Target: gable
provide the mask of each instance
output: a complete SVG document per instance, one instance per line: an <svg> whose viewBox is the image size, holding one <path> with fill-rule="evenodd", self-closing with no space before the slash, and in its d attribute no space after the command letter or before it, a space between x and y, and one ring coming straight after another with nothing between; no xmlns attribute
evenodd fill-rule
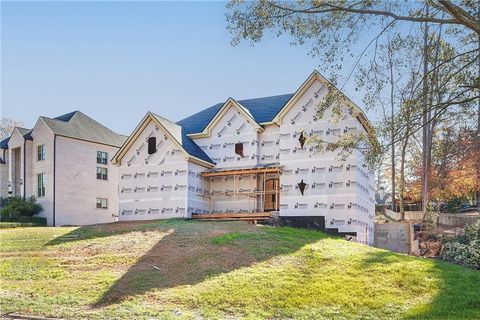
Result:
<svg viewBox="0 0 480 320"><path fill-rule="evenodd" d="M282 126L292 126L313 124L328 119L332 114L331 109L326 110L322 119L317 118L317 105L322 102L327 93L327 88L323 83L317 80L314 80L291 105L286 109L282 110L281 116L276 124ZM348 111L346 107L344 111Z"/></svg>
<svg viewBox="0 0 480 320"><path fill-rule="evenodd" d="M38 138L38 136L50 134L53 134L53 132L44 121L44 117L39 117L33 129L32 130L32 135L33 137Z"/></svg>
<svg viewBox="0 0 480 320"><path fill-rule="evenodd" d="M250 114L258 124L262 124L270 122L273 119L294 94L285 94L281 95L259 98L240 100L236 101L239 105L249 112ZM188 134L201 133L223 107L225 103L218 103L182 120L178 121L177 124L183 127Z"/></svg>
<svg viewBox="0 0 480 320"><path fill-rule="evenodd" d="M325 87L333 90L337 90L341 95L341 97L344 101L346 106L352 109L352 114L361 124L365 130L369 135L373 136L375 135L375 131L372 125L370 124L362 110L347 97L329 81L321 75L318 71L314 71L299 88L293 95L285 105L273 119L272 119L271 123L281 124L284 118L300 99L302 99L308 90L311 90L311 87L316 84L320 84ZM318 91L317 94L321 94ZM323 92L324 95L326 92Z"/></svg>
<svg viewBox="0 0 480 320"><path fill-rule="evenodd" d="M153 120L149 119L137 135L136 138L122 157L124 159L123 164L129 167L136 167L150 165L160 165L173 160L176 162L184 158L183 154L179 147L167 130L160 126ZM149 146L149 138L155 138L155 142L156 152L150 153Z"/></svg>
<svg viewBox="0 0 480 320"><path fill-rule="evenodd" d="M26 139L26 137L29 138L30 136L30 130L24 128L16 127L15 127L8 141L8 147L9 149L21 146L23 144Z"/></svg>
<svg viewBox="0 0 480 320"><path fill-rule="evenodd" d="M242 127L236 128L236 130L253 129L257 131L262 131L263 129L255 120L249 110L241 105L233 99L229 98L210 121L201 133L197 133L189 134L189 137L194 138L206 138L212 136L213 133L218 134L224 131L231 130L233 129L232 125L237 122L242 122Z"/></svg>
<svg viewBox="0 0 480 320"><path fill-rule="evenodd" d="M148 112L112 159L112 163L118 165L122 165L125 158L129 154L133 157L131 150L139 143L136 150L143 147L144 143L141 140L147 129L150 128L149 134L156 136L158 141L163 141L157 136L160 131L163 135L163 140L173 144L187 160L196 162L204 166L212 167L213 163L209 157L189 138L181 127L165 119L150 112ZM130 159L126 161L132 161Z"/></svg>

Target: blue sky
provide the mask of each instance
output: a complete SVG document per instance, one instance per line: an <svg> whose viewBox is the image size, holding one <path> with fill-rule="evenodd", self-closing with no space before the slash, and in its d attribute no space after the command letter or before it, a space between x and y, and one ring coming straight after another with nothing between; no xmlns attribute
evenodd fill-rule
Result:
<svg viewBox="0 0 480 320"><path fill-rule="evenodd" d="M151 2L1 2L1 116L22 121L26 127L32 127L39 115L52 117L74 110L80 110L118 133L129 134L148 110L175 121L228 98L242 99L294 92L318 65L318 61L307 55L308 48L290 45L288 37L279 38L269 35L253 48L245 42L235 48L230 45L231 36L226 29L225 4L220 2L183 2L177 3ZM346 87L345 93L361 106L359 97L355 96L353 88Z"/></svg>

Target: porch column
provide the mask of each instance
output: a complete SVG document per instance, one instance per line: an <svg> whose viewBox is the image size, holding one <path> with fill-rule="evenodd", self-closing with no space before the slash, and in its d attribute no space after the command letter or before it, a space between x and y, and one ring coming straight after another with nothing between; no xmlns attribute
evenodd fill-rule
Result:
<svg viewBox="0 0 480 320"><path fill-rule="evenodd" d="M13 164L14 162L12 149L10 147L8 150L8 195L9 197L13 195Z"/></svg>
<svg viewBox="0 0 480 320"><path fill-rule="evenodd" d="M22 146L20 148L20 182L19 180L20 188L20 195L21 197L25 197L25 171L26 165L25 161L26 161L25 157L26 149L25 151L26 143L25 141Z"/></svg>

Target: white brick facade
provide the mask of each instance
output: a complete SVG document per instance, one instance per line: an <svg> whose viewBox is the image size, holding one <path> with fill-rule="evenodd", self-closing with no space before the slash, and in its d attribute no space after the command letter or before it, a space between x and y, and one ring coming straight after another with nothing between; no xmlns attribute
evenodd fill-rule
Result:
<svg viewBox="0 0 480 320"><path fill-rule="evenodd" d="M5 164L0 164L0 196L4 198L11 196L29 197L33 195L42 206L44 210L38 215L47 218L48 226L73 225L85 225L109 222L113 222L118 212L118 168L110 163L109 158L106 164L97 164L97 151L107 152L110 159L120 147L56 134L46 123L42 116L28 135L24 137L16 127L8 142L8 149L4 149L6 154ZM43 174L45 178L45 195L38 194L38 174ZM108 180L97 179L96 173L97 167L108 168ZM97 209L96 204L97 198L107 199L108 203L107 209ZM45 154L45 159L38 161L37 152L39 146L44 146ZM75 116L90 120L86 115L80 114ZM59 120L53 120L60 125L65 125Z"/></svg>

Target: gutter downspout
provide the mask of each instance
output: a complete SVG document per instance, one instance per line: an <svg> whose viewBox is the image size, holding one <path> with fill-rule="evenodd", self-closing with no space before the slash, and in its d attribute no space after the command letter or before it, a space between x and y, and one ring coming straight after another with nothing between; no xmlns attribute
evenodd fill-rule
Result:
<svg viewBox="0 0 480 320"><path fill-rule="evenodd" d="M57 135L54 135L53 152L53 225L55 228L56 224L56 215L55 210L56 206L55 199L55 186L56 168L56 141Z"/></svg>
<svg viewBox="0 0 480 320"><path fill-rule="evenodd" d="M24 189L23 196L24 201L26 198L26 141L28 140L24 139L23 152L23 188Z"/></svg>

